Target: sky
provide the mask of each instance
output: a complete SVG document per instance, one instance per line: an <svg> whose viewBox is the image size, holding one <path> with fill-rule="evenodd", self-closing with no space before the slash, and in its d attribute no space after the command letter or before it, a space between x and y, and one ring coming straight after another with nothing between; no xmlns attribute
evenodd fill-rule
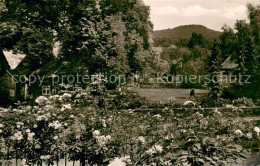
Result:
<svg viewBox="0 0 260 166"><path fill-rule="evenodd" d="M172 28L182 25L195 24L199 24L218 31L221 31L221 27L225 24L233 28L236 20L243 20L247 19L247 7L246 7L248 3L256 4L260 2L259 0L143 0L146 5L150 6L151 12L150 18L154 25L154 30L159 30L163 29Z"/></svg>

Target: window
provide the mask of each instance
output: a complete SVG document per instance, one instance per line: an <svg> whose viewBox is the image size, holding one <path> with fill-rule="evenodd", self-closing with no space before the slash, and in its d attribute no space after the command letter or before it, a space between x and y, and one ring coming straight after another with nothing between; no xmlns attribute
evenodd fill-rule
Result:
<svg viewBox="0 0 260 166"><path fill-rule="evenodd" d="M15 90L10 90L10 97L15 97Z"/></svg>
<svg viewBox="0 0 260 166"><path fill-rule="evenodd" d="M50 92L50 86L42 86L42 95L50 95L51 93L50 94L51 90Z"/></svg>

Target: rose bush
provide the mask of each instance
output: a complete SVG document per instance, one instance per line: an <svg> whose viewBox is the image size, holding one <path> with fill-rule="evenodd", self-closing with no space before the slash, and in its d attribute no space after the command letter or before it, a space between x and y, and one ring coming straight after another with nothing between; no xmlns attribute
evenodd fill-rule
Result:
<svg viewBox="0 0 260 166"><path fill-rule="evenodd" d="M201 165L207 163L210 165L223 165L236 163L237 159L244 158L243 154L252 149L260 148L259 141L260 125L254 120L243 120L239 117L240 113L237 107L231 105L226 108L218 109L211 111L205 110L196 103L189 101L182 104L178 104L177 109L172 108L168 105L163 105L156 112L148 111L134 111L125 106L115 104L113 100L106 98L107 92L102 90L102 95L95 93L90 89L86 90L80 88L76 88L72 91L64 90L61 94L48 97L40 97L35 101L39 104L33 107L21 104L17 105L17 108L0 109L0 158L1 164L5 164L9 162L13 159L21 159L24 165L46 163L50 165L64 158L67 158L72 161L80 161L82 165L115 165L119 164L126 165ZM124 95L125 91L120 90L116 92L120 95ZM95 83L94 89L99 89ZM103 104L99 104L102 100Z"/></svg>

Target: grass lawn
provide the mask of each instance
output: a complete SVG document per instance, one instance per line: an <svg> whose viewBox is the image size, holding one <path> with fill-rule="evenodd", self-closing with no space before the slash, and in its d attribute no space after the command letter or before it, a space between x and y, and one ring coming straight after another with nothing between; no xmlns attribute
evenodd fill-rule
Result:
<svg viewBox="0 0 260 166"><path fill-rule="evenodd" d="M145 89L137 88L133 88L129 90L131 90L136 92L143 97L144 97L150 100L154 100L158 99L162 100L166 100L172 97L176 98L176 102L182 103L188 100L190 95L191 89ZM200 89L196 89L195 92L196 96L198 96L207 95L209 92L209 90Z"/></svg>

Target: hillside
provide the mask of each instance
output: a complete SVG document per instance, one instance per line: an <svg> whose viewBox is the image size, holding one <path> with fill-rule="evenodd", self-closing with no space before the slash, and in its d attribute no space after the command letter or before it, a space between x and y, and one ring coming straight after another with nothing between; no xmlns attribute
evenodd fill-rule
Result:
<svg viewBox="0 0 260 166"><path fill-rule="evenodd" d="M211 42L215 39L213 38L217 38L220 36L221 32L220 32L213 30L201 25L183 25L185 26L181 26L171 29L169 29L154 31L153 36L154 41L156 46L167 46L171 44L176 44L176 42L184 41L188 41L191 37L193 32L197 33L198 34L202 34L203 38L208 41Z"/></svg>

